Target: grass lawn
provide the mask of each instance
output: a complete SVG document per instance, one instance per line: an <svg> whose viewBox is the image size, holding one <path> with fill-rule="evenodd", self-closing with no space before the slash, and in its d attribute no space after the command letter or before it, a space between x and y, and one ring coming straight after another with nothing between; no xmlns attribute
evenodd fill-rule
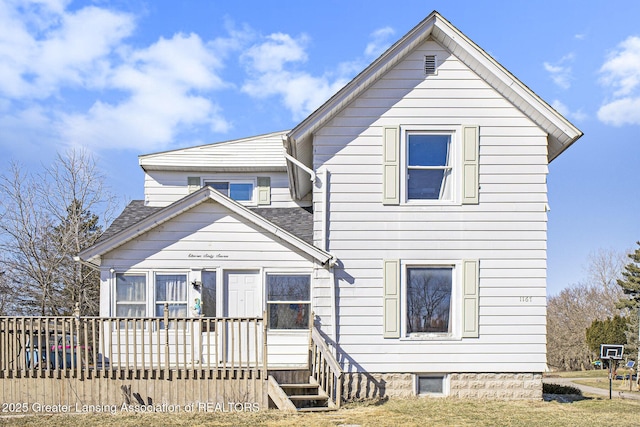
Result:
<svg viewBox="0 0 640 427"><path fill-rule="evenodd" d="M608 376L604 378L599 378L585 379L575 380L574 383L609 390L609 383ZM619 391L623 391L629 393L629 382L624 382L620 380L613 380L611 388L614 393ZM636 384L633 384L631 394L640 394L637 390Z"/></svg>
<svg viewBox="0 0 640 427"><path fill-rule="evenodd" d="M553 377L555 376L565 378L608 378L608 370L598 369L593 370L579 371L572 371L552 372L544 375L548 377ZM619 369L618 371L621 372L625 370Z"/></svg>
<svg viewBox="0 0 640 427"><path fill-rule="evenodd" d="M113 415L98 414L66 415L47 415L0 418L0 425L49 427L60 426L160 426L323 426L355 425L368 426L469 426L578 426L611 425L613 419L617 427L638 426L640 401L596 398L568 403L533 401L500 401L414 398L410 399L391 399L385 402L375 402L349 404L339 411L324 413L288 414L273 410L252 413L174 414L147 414L127 415L120 413Z"/></svg>

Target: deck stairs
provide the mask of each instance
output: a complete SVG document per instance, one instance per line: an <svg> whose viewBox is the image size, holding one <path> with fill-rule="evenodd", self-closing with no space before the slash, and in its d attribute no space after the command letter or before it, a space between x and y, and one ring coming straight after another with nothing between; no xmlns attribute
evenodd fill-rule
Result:
<svg viewBox="0 0 640 427"><path fill-rule="evenodd" d="M280 384L270 375L268 388L269 392L269 396L278 409L290 412L309 412L330 411L338 409L326 393L313 377L309 377L308 382L298 383L286 383Z"/></svg>

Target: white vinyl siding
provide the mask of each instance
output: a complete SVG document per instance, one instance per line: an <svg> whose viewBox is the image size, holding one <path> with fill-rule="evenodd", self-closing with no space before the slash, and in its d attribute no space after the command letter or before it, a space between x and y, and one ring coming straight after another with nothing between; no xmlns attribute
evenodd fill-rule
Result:
<svg viewBox="0 0 640 427"><path fill-rule="evenodd" d="M190 283L202 280L206 272L216 274L216 285L220 291L215 293L217 304L223 304L223 273L230 271L259 271L263 281L268 273L281 274L296 274L313 271L316 267L321 272L326 270L317 264L308 256L273 236L257 231L253 224L233 215L225 208L212 201L206 201L196 206L148 232L104 255L102 261L103 268L101 276L102 286L108 289L111 282L109 270L138 272L147 271L152 277L155 271L159 274L187 274L187 316L193 316L194 298L202 298L201 293ZM270 367L302 366L308 362L308 329L300 330L273 331L269 334L268 357ZM111 316L115 308L111 303L116 298L112 295L101 299L101 315ZM154 310L154 301L149 291L146 295L148 311ZM223 314L222 305L217 308L218 315ZM320 297L326 296L327 292L319 291ZM263 300L261 311L267 308ZM315 289L311 292L315 299Z"/></svg>
<svg viewBox="0 0 640 427"><path fill-rule="evenodd" d="M340 349L363 370L374 372L518 372L544 371L546 365L546 328L547 134L438 43L428 41L419 47L314 134L314 169L324 167L331 171L328 250L341 261L335 272L339 298ZM383 204L385 152L383 137L386 130L402 127L406 129L431 127L448 128L463 133L467 129L476 129L478 138L477 189L479 201L466 203L462 199L462 177L459 203L435 205ZM460 339L426 341L383 338L393 325L388 324L386 314L390 299L384 288L384 260L424 260L448 262L479 259L476 294L460 295L460 310L470 311L477 310L477 324L467 323ZM315 188L314 198L315 240L320 243L323 217L320 188ZM425 54L438 56L438 74L425 77L423 69ZM463 165L463 154L460 146L459 166ZM530 296L529 302L521 302L521 296Z"/></svg>
<svg viewBox="0 0 640 427"><path fill-rule="evenodd" d="M262 202L258 199L258 205L268 205L272 207L295 207L300 205L293 202L289 190L289 182L286 172L224 173L201 172L197 175L192 172L166 171L150 171L145 174L145 200L147 205L161 207L166 206L184 197L201 186L195 187L188 178L198 178L201 182L203 178L207 180L236 180L240 181L252 180L258 183L258 198L262 198ZM267 179L269 182L267 189L259 184L266 184Z"/></svg>

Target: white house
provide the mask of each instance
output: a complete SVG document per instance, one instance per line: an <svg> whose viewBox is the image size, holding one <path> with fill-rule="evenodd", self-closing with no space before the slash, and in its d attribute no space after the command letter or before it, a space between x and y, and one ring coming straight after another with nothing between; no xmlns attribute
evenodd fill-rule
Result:
<svg viewBox="0 0 640 427"><path fill-rule="evenodd" d="M345 372L343 396L436 394L466 397L541 398L541 374L546 368L546 305L547 165L583 134L438 13L433 12L294 129L243 139L140 156L139 162L145 173L145 201L133 201L96 244L82 252L79 258L101 270L101 317L162 317L165 302L174 317L196 317L195 300L200 299L202 315L218 317L258 317L267 312L267 356L269 370L303 368L308 361L310 317Z"/></svg>

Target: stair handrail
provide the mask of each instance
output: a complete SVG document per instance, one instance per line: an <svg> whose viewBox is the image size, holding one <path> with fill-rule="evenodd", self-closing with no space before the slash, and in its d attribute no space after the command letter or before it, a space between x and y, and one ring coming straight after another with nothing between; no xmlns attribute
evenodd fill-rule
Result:
<svg viewBox="0 0 640 427"><path fill-rule="evenodd" d="M337 408L339 408L342 400L342 382L343 370L318 330L314 325L311 331L311 341L310 358L311 376L322 388L328 395L331 403Z"/></svg>

